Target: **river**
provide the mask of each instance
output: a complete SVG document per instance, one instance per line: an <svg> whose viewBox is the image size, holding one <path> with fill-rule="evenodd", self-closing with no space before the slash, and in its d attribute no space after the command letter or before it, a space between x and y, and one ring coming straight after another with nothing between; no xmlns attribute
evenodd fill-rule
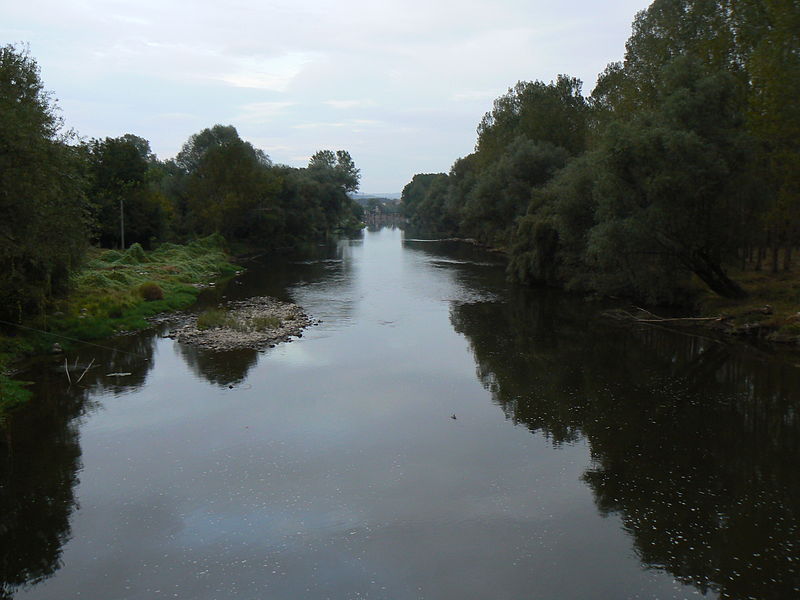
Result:
<svg viewBox="0 0 800 600"><path fill-rule="evenodd" d="M108 349L85 346L67 357L79 365L96 363L79 383L67 384L62 359L41 362L26 378L34 380L35 401L9 418L0 447L0 598L49 599L476 599L786 599L800 597L800 358L661 329L622 327L599 317L600 304L553 291L517 289L505 283L502 259L464 244L415 240L398 228L383 228L300 257L263 260L204 298L206 302L268 294L300 304L320 322L300 338L266 351L215 353L178 345L161 329L102 342Z"/></svg>

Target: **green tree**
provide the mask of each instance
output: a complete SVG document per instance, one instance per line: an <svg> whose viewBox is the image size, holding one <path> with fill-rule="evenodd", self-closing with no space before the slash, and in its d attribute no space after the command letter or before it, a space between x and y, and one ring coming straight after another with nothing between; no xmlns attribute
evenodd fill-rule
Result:
<svg viewBox="0 0 800 600"><path fill-rule="evenodd" d="M644 113L629 122L611 127L601 148L600 172L594 192L597 203L597 224L590 233L588 260L597 264L604 273L624 278L638 295L651 296L657 280L684 270L695 274L715 292L726 297L741 297L745 292L725 273L724 264L735 252L741 233L738 229L742 190L748 187L741 181L752 149L752 141L742 129L744 107L736 81L726 72L708 73L702 65L690 58L678 58L665 68L660 85L661 101L659 110ZM674 288L674 282L666 281L665 288Z"/></svg>
<svg viewBox="0 0 800 600"><path fill-rule="evenodd" d="M534 190L526 215L521 218L514 234L510 251L508 273L513 280L525 283L543 283L564 285L568 288L585 290L591 287L589 280L590 274L585 259L589 231L597 224L597 203L594 198L594 188L599 172L596 153L587 153L573 160L557 173L547 185Z"/></svg>
<svg viewBox="0 0 800 600"><path fill-rule="evenodd" d="M187 185L189 213L194 232L204 234L219 232L230 240L246 240L251 243L266 247L272 246L282 227L283 218L277 199L281 183L265 155L237 137L210 147L203 153L189 177Z"/></svg>
<svg viewBox="0 0 800 600"><path fill-rule="evenodd" d="M328 180L341 187L346 193L352 193L358 190L360 178L360 170L356 168L355 164L348 151L340 150L334 152L330 150L322 150L315 153L309 161L308 167L309 171L320 178Z"/></svg>
<svg viewBox="0 0 800 600"><path fill-rule="evenodd" d="M163 238L167 224L167 206L163 196L156 187L148 182L148 171L155 167L156 162L147 141L137 136L127 134L118 138L107 138L93 141L90 146L90 164L91 184L89 190L90 197L95 207L95 219L97 223L97 234L100 244L107 247L121 247L123 232L125 245L138 242L147 248L152 240Z"/></svg>
<svg viewBox="0 0 800 600"><path fill-rule="evenodd" d="M475 186L467 196L462 211L461 229L465 234L494 245L506 245L510 238L517 219L525 213L534 190L548 182L560 168L565 165L569 155L567 149L545 141L535 142L521 135L511 141L496 161L481 170Z"/></svg>
<svg viewBox="0 0 800 600"><path fill-rule="evenodd" d="M478 141L476 149L482 165L490 164L498 159L515 138L522 137L535 142L545 142L564 148L571 155L577 155L585 151L588 129L588 106L581 92L582 82L578 79L560 74L554 83L546 84L540 81L528 82L520 81L504 95L494 101L493 109L484 116L478 126Z"/></svg>
<svg viewBox="0 0 800 600"><path fill-rule="evenodd" d="M0 318L19 321L26 312L43 309L48 299L67 288L70 272L82 260L87 238L87 210L84 192L84 163L81 149L67 145L67 138L59 133L62 127L55 102L43 87L38 66L27 50L8 45L0 47Z"/></svg>
<svg viewBox="0 0 800 600"><path fill-rule="evenodd" d="M212 127L204 129L197 133L192 135L182 147L175 159L175 163L187 173L193 172L198 168L203 157L208 150L215 147L239 141L240 137L235 127L231 125L225 126L217 124Z"/></svg>
<svg viewBox="0 0 800 600"><path fill-rule="evenodd" d="M773 251L772 270L778 270L778 251L783 246L786 252L785 267L789 268L792 247L800 241L800 104L797 100L800 94L800 7L794 0L771 0L759 2L744 0L735 15L737 30L742 40L741 50L750 78L748 126L759 141L763 179L770 183L763 213L763 223L770 238Z"/></svg>
<svg viewBox="0 0 800 600"><path fill-rule="evenodd" d="M317 183L317 196L324 215L324 225L323 230L330 234L344 227L350 229L356 226L356 221L360 222L348 194L358 190L360 173L350 155L347 151L341 150L334 152L330 150L322 150L317 152L310 158L307 169L307 175Z"/></svg>

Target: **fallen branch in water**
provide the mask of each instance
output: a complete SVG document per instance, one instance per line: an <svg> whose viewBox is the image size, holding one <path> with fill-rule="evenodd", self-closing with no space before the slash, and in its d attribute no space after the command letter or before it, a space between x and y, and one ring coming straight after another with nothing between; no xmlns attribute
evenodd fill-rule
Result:
<svg viewBox="0 0 800 600"><path fill-rule="evenodd" d="M95 361L94 357L91 362L89 364L85 369L78 379L76 383L78 383L81 381L88 371L91 368Z"/></svg>
<svg viewBox="0 0 800 600"><path fill-rule="evenodd" d="M606 311L603 315L620 320L631 320L640 323L656 323L661 324L674 323L678 324L685 323L689 324L694 323L724 322L727 318L723 316L707 317L662 317L639 307L633 307L647 316L645 317L635 315L625 310L619 309Z"/></svg>

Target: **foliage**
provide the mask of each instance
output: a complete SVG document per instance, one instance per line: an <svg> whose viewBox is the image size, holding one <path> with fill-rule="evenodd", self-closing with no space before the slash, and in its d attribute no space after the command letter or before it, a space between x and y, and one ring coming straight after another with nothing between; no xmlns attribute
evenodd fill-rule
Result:
<svg viewBox="0 0 800 600"><path fill-rule="evenodd" d="M580 154L586 146L588 106L581 93L582 83L579 79L560 74L554 83L546 84L540 81L520 82L506 94L495 100L493 110L485 115L478 126L478 140L477 151L484 164L495 161L515 139L519 137L538 142L546 142L565 149L571 155Z"/></svg>
<svg viewBox="0 0 800 600"><path fill-rule="evenodd" d="M149 247L151 240L162 238L167 228L168 209L165 198L148 180L148 170L156 163L147 141L131 134L126 134L118 138L107 138L103 140L94 140L89 146L89 165L90 183L88 191L94 207L93 213L97 226L97 241L104 247L123 247L123 237L126 245L131 242L141 243Z"/></svg>
<svg viewBox="0 0 800 600"><path fill-rule="evenodd" d="M282 217L277 202L277 197L280 181L270 167L268 159L251 145L237 136L207 149L196 161L196 168L188 175L187 190L189 195L188 208L193 231L205 234L218 232L228 238L269 244L269 240L282 227Z"/></svg>
<svg viewBox="0 0 800 600"><path fill-rule="evenodd" d="M442 172L438 174L418 174L403 188L401 198L404 213L414 226L428 231L447 231L448 227L446 223L447 217L445 210L446 195L448 186L448 176ZM449 229L454 229L453 223Z"/></svg>
<svg viewBox="0 0 800 600"><path fill-rule="evenodd" d="M26 49L5 46L0 48L0 319L18 322L28 313L42 311L50 299L66 289L70 272L80 262L86 246L87 232L87 205L83 190L84 170L79 149L66 144L66 139L58 136L61 124L54 101L44 89L40 79L38 66Z"/></svg>
<svg viewBox="0 0 800 600"><path fill-rule="evenodd" d="M127 260L130 250L124 253L113 251L97 251L84 270L74 277L74 290L68 299L60 304L61 317L50 317L48 326L56 332L68 331L70 336L82 339L97 339L111 334L118 330L140 329L146 326L145 318L162 312L186 307L194 302L199 290L191 284L200 284L232 274L236 268L228 262L223 239L219 236L210 236L183 246L164 244L135 262Z"/></svg>
<svg viewBox="0 0 800 600"><path fill-rule="evenodd" d="M554 83L520 82L497 100L479 124L476 152L455 162L448 176L416 175L404 193L404 209L411 222L434 228L443 234L468 236L496 247L510 247L509 276L524 283L540 282L630 296L653 302L681 302L697 278L719 296L742 297L745 290L727 275L733 263L760 269L768 247L774 273L783 255L783 270L791 270L792 252L800 238L800 105L795 101L800 92L800 4L791 0L757 1L656 0L635 18L623 61L608 64L588 100L582 98L580 81L561 74Z"/></svg>
<svg viewBox="0 0 800 600"><path fill-rule="evenodd" d="M478 127L478 142L475 154L456 161L448 175L417 175L404 190L402 200L405 214L414 225L445 234L470 237L491 245L503 247L509 244L519 218L525 214L533 192L552 178L568 159L585 150L589 126L588 106L581 93L582 83L578 80L561 74L554 83L520 82L506 94L495 101L493 110L485 114Z"/></svg>

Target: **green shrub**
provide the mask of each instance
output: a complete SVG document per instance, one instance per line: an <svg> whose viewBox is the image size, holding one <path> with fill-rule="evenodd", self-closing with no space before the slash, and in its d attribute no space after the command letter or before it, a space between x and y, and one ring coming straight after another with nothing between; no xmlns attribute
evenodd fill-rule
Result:
<svg viewBox="0 0 800 600"><path fill-rule="evenodd" d="M139 286L138 291L142 298L148 301L162 300L164 297L164 291L156 282L145 282Z"/></svg>

